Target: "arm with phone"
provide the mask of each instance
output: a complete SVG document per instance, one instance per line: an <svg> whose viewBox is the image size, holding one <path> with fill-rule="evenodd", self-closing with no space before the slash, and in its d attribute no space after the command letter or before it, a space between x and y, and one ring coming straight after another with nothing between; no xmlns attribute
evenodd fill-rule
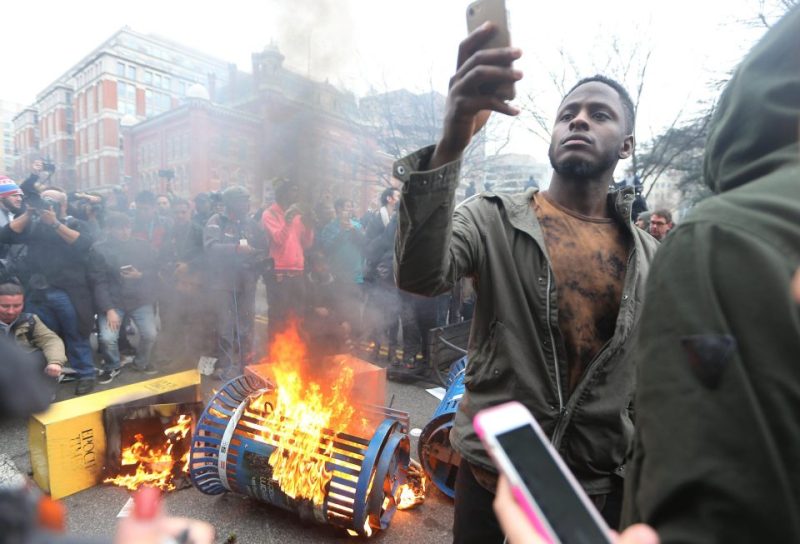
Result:
<svg viewBox="0 0 800 544"><path fill-rule="evenodd" d="M506 18L505 4L503 0L479 0L469 6L467 16L469 35L459 46L456 74L450 80L447 100L443 135L437 144L429 164L429 169L435 169L460 158L473 136L486 124L492 111L511 116L517 115L520 110L506 102L514 98L513 84L522 78L522 73L511 66L521 55L521 51L510 46L510 40Z"/></svg>
<svg viewBox="0 0 800 544"><path fill-rule="evenodd" d="M512 84L523 76L509 65L522 54L519 50L507 47L485 49L498 30L497 24L487 23L477 27L459 46L457 73L451 78L446 107L443 135L436 145L425 148L397 161L394 166L394 175L404 183L398 210L398 234L395 241L395 271L397 286L404 290L428 296L436 295L450 290L460 278L474 273L484 253L483 240L471 211L465 206L455 210L456 191L460 181L460 158L473 136L483 127L492 111L515 116L519 110L505 102L509 97L486 91L487 85L498 86ZM487 2L503 4L502 0L478 0Z"/></svg>
<svg viewBox="0 0 800 544"><path fill-rule="evenodd" d="M524 513L531 530L545 543L582 544L610 544L610 530L581 487L528 410L520 402L509 402L478 412L473 421L475 429L500 472L507 478L513 497Z"/></svg>
<svg viewBox="0 0 800 544"><path fill-rule="evenodd" d="M496 515L509 544L544 544L546 541L539 537L533 525L524 511L515 499L508 481L505 476L500 476L493 506ZM628 528L619 535L612 531L610 537L613 544L659 544L660 540L655 531L649 526L642 524L637 524Z"/></svg>

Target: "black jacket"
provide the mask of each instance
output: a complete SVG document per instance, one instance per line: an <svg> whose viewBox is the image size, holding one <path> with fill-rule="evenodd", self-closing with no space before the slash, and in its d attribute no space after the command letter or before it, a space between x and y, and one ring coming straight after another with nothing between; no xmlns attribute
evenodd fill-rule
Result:
<svg viewBox="0 0 800 544"><path fill-rule="evenodd" d="M155 251L149 243L132 238L126 241L120 241L110 238L102 242L95 244L91 251L92 268L98 271L98 280L95 285L94 295L98 313L104 313L113 308L118 308L128 311L156 301L158 281L157 276L157 261ZM137 279L123 277L120 270L124 266L132 266L143 275Z"/></svg>
<svg viewBox="0 0 800 544"><path fill-rule="evenodd" d="M42 288L50 287L63 290L67 293L78 315L80 333L86 336L90 335L94 322L94 314L92 300L94 277L89 261L89 251L94 241L86 223L71 217L61 220L70 228L81 233L75 242L69 244L50 227L38 222L33 222L21 233L15 233L7 224L0 232L0 243L22 244L27 247L15 268L15 272L26 287L26 293L30 300L35 301Z"/></svg>

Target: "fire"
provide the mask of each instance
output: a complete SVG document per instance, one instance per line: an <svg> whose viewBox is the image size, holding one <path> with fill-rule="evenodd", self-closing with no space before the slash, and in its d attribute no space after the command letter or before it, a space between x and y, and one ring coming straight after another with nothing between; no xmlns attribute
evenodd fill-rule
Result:
<svg viewBox="0 0 800 544"><path fill-rule="evenodd" d="M166 439L162 444L153 446L147 443L142 434L136 434L134 443L121 451L121 463L123 467L136 465L136 470L134 474L121 474L113 478L106 478L103 483L109 483L135 491L143 485L155 487L167 491L175 489L174 480L176 463L180 463L179 473L187 473L189 468L189 447L178 461L172 455L175 445L186 438L191 429L192 418L188 415L180 415L175 425L166 428L163 433Z"/></svg>
<svg viewBox="0 0 800 544"><path fill-rule="evenodd" d="M421 466L413 460L409 466L407 477L408 482L398 488L396 499L397 507L400 510L410 509L424 502L426 495L428 480Z"/></svg>
<svg viewBox="0 0 800 544"><path fill-rule="evenodd" d="M269 361L275 387L274 406L268 403L265 397L254 398L247 408L263 419L264 436L275 448L268 461L272 469L272 479L278 483L282 491L291 498L311 500L315 505L322 505L325 501L328 485L333 475L326 463L333 457L335 435L348 429L356 410L349 399L355 372L350 368L341 366L335 374L329 371L325 381L312 377L308 366L306 349L296 326L292 325L283 333L276 335Z"/></svg>

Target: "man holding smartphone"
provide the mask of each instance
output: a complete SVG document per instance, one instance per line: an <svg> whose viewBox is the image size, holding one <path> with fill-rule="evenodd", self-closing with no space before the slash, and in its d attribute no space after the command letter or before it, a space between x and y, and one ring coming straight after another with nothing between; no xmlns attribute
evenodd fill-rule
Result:
<svg viewBox="0 0 800 544"><path fill-rule="evenodd" d="M469 361L465 377L466 392L461 402L450 437L462 460L455 487L454 542L503 542L502 532L492 511L497 472L471 425L476 411L507 401L520 400L532 413L611 527L618 525L625 457L634 430L629 410L634 384L633 366L625 361L641 309L643 284L658 242L631 224L632 190L608 193L618 160L630 157L634 144L634 111L628 93L615 81L599 76L580 81L562 100L556 117L549 154L554 173L547 193L534 188L513 196L484 193L454 210L462 152L493 111L514 116L519 111L491 90L521 79L522 74L510 66L522 53L513 47L483 49L497 28L485 23L460 43L457 73L451 78L443 135L437 144L395 162L394 175L403 182L395 253L397 285L404 290L431 296L448 291L463 277L472 277L478 294L469 344Z"/></svg>

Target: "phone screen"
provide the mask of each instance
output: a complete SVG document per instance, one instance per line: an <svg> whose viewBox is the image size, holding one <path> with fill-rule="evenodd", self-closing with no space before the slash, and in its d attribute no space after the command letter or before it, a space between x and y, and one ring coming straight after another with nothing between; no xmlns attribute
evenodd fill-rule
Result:
<svg viewBox="0 0 800 544"><path fill-rule="evenodd" d="M575 492L572 486L534 430L529 424L497 435L496 439L515 468L532 498L539 507L563 544L588 544L609 543L608 537L598 523L587 510L585 504Z"/></svg>

